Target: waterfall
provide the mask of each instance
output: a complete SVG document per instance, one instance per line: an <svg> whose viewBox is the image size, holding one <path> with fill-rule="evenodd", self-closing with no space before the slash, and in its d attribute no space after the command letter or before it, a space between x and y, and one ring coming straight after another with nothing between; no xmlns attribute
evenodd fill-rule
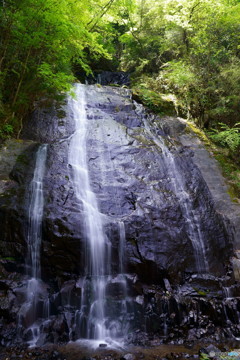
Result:
<svg viewBox="0 0 240 360"><path fill-rule="evenodd" d="M86 239L86 267L85 276L83 284L80 314L80 337L91 339L105 339L107 334L105 321L104 306L105 293L107 278L109 274L110 254L108 240L104 234L102 216L98 209L97 199L95 195L91 190L87 159L86 137L87 133L87 117L85 107L84 85L77 85L75 89L76 93L76 100L70 100L74 117L76 130L71 140L69 151L69 163L72 169L72 175L76 197L83 206L84 222L84 232Z"/></svg>
<svg viewBox="0 0 240 360"><path fill-rule="evenodd" d="M187 231L193 247L196 265L198 273L208 273L209 269L209 266L205 249L206 247L204 243L201 227L201 223L200 223L188 190L185 184L185 180L183 178L181 173L178 169L173 153L169 150L164 141L160 136L155 135L154 122L152 127L144 116L143 120L146 131L148 132L157 146L161 149L166 170L167 171L172 188L179 202L182 213L186 220ZM140 107L141 112L142 106L136 103L136 108Z"/></svg>
<svg viewBox="0 0 240 360"><path fill-rule="evenodd" d="M83 233L85 244L85 272L84 277L81 281L81 305L79 311L75 314L74 329L79 339L89 339L113 343L117 339L122 338L126 329L125 323L127 310L126 299L127 294L126 285L126 280L123 274L124 262L125 232L124 224L122 221L117 223L119 231L119 274L112 274L111 267L111 244L104 230L106 218L99 210L96 195L92 190L88 166L87 143L87 131L88 133L85 93L85 86L77 84L75 89L76 95L76 99L69 98L69 106L72 112L75 123L75 131L70 141L68 162L71 170L71 175L76 196L79 203L79 208L82 212L83 229ZM119 295L114 300L111 294L109 298L109 289L111 286L118 289ZM65 317L70 317L67 313Z"/></svg>
<svg viewBox="0 0 240 360"><path fill-rule="evenodd" d="M26 273L30 278L27 283L26 299L20 310L19 317L19 328L24 322L30 335L28 342L30 346L35 346L40 336L40 323L37 322L38 318L45 315L41 312L41 307L45 308L45 312L49 313L49 310L46 310L48 300L41 305L42 300L45 296L46 291L43 286L41 280L41 274L40 253L42 237L42 222L44 206L43 183L47 154L47 145L45 144L40 146L37 152L35 168L33 178L31 182L29 191L30 195L30 204L28 210L27 244L28 248L26 267Z"/></svg>
<svg viewBox="0 0 240 360"><path fill-rule="evenodd" d="M129 99L129 90L121 88L76 84L74 97L70 97L62 105L60 114L51 107L49 115L44 109L37 113L39 124L48 135L41 135L41 139L46 142L51 141L51 145L28 145L24 153L24 162L20 156L11 172L11 180L6 182L6 196L1 191L0 216L2 221L1 266L3 277L1 281L1 300L3 306L0 334L2 345L27 344L31 347L54 343L77 342L68 346L91 357L90 348L103 347L118 349L128 344L140 344L181 343L209 339L219 341L236 336L239 325L239 302L237 298L240 288L232 272L237 257L230 264L232 232L232 226L216 203L221 197L217 178L208 190L206 179L200 174L206 153L195 138L191 147L191 136L175 118L160 119ZM25 244L25 271L22 275L22 251ZM22 175L31 171L31 177L22 182ZM214 175L210 160L206 162L210 173ZM211 195L213 184L219 193ZM28 170L28 160L32 156L31 169ZM18 321L15 329L14 318Z"/></svg>
<svg viewBox="0 0 240 360"><path fill-rule="evenodd" d="M198 218L189 194L185 186L184 181L181 174L178 170L173 156L171 152L165 147L163 153L166 158L166 161L168 161L168 166L169 172L172 172L173 176L171 179L174 190L178 197L180 206L182 210L184 216L186 216L188 233L193 246L196 265L198 273L208 273L209 267L205 249L205 246L201 229L201 224Z"/></svg>
<svg viewBox="0 0 240 360"><path fill-rule="evenodd" d="M41 279L40 250L42 236L42 221L44 205L43 186L43 180L44 176L47 153L47 145L45 144L40 146L37 152L36 158L36 162L33 179L30 184L30 203L28 216L29 222L27 234L28 253L27 260L27 271L28 275L35 279Z"/></svg>
<svg viewBox="0 0 240 360"><path fill-rule="evenodd" d="M121 275L124 271L124 253L126 240L125 229L124 222L120 221L122 222L119 222L119 237L120 241L119 242L119 269Z"/></svg>

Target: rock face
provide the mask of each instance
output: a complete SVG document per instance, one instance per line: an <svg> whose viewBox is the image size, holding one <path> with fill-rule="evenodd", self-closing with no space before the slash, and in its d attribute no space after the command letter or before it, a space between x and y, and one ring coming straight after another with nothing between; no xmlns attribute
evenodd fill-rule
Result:
<svg viewBox="0 0 240 360"><path fill-rule="evenodd" d="M112 84L123 86L123 85L128 86L130 85L130 74L125 72L119 71L120 72L102 71L98 73L94 73L93 76L88 76L86 80L90 84L95 84L97 83L103 85L114 85Z"/></svg>
<svg viewBox="0 0 240 360"><path fill-rule="evenodd" d="M33 156L38 146L36 143L29 141L9 140L1 150L1 161L0 170L1 174L0 187L0 205L1 209L0 213L1 233L0 247L1 257L4 261L5 267L22 269L21 272L23 271L23 264L26 251L25 226L25 213L27 212L26 203L26 187L31 179L31 175L34 165L34 160Z"/></svg>
<svg viewBox="0 0 240 360"><path fill-rule="evenodd" d="M111 242L112 262L111 266L112 280L108 285L106 296L109 301L118 301L124 296L116 277L123 265L126 276L128 298L125 319L129 329L128 342L143 344L152 340L181 342L183 338L192 341L207 337L216 340L223 337L235 336L239 330L239 289L232 274L230 263L236 234L240 228L233 229L239 222L239 210L235 208L235 217L227 218L231 203L217 168L214 161L201 144L187 128L182 120L174 118L160 118L148 112L140 105L132 101L130 91L124 88L86 86L88 129L87 143L89 171L92 189L96 195L104 221L104 230ZM69 143L74 132L73 115L66 104L60 109L36 110L23 133L25 138L43 143L49 143L44 187L45 197L41 258L42 278L50 305L49 321L42 326L40 343L65 341L78 338L73 319L80 307L82 286L79 278L84 277L85 261L84 214L75 193L68 158ZM11 188L0 197L0 220L3 231L0 240L1 259L0 280L2 326L0 330L3 345L14 342L18 310L23 305L26 280L24 276L25 256L27 249L25 230L28 206L28 187L32 177L37 146L34 142L22 153L11 172ZM26 330L22 335L24 341L28 341L28 335ZM120 245L120 237L124 235L124 249ZM124 264L119 256L122 250L124 251ZM224 193L224 205L220 200Z"/></svg>

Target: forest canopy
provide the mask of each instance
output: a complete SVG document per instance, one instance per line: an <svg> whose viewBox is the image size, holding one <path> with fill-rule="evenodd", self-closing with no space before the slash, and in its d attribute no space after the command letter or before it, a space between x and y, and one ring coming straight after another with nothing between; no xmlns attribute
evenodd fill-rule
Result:
<svg viewBox="0 0 240 360"><path fill-rule="evenodd" d="M230 129L240 121L240 0L234 0L58 0L0 0L0 136L7 137L13 132L18 133L23 120L31 110L35 101L39 99L51 100L70 90L72 84L76 79L76 69L88 74L95 70L123 70L131 73L132 83L142 97L148 101L150 106L161 106L162 99L171 102L179 114L195 121L199 126L218 128L221 124Z"/></svg>

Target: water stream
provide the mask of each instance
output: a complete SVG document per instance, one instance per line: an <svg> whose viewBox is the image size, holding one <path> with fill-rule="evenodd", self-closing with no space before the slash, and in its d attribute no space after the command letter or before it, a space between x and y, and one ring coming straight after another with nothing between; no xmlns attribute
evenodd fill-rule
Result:
<svg viewBox="0 0 240 360"><path fill-rule="evenodd" d="M85 86L77 84L75 88L76 99L69 98L69 106L73 115L75 123L75 132L71 139L68 159L71 170L72 179L76 196L79 202L79 209L82 213L80 218L84 222L78 225L83 227L83 233L85 244L85 273L80 285L81 289L81 305L75 316L73 328L79 339L89 339L97 341L99 343L112 343L120 338L124 335L124 326L126 311L126 280L123 273L124 267L125 230L123 222L119 222L119 274L112 275L111 262L111 243L104 230L106 218L99 210L96 194L91 190L91 181L88 166L87 139L88 126L87 125L87 116L85 94ZM116 302L108 293L108 288L112 286L117 286L121 295Z"/></svg>
<svg viewBox="0 0 240 360"><path fill-rule="evenodd" d="M87 160L86 138L87 132L87 117L85 107L84 85L77 85L75 89L77 101L73 99L69 101L71 105L74 116L76 130L71 140L69 151L69 163L72 169L72 175L76 195L83 208L84 228L84 232L86 239L86 262L85 277L83 281L79 324L80 332L79 334L81 338L104 340L107 335L107 330L105 320L105 313L104 306L106 285L110 270L111 258L110 244L104 232L103 227L102 215L99 211L96 196L91 190Z"/></svg>
<svg viewBox="0 0 240 360"><path fill-rule="evenodd" d="M186 224L189 237L192 243L195 258L196 266L198 273L209 273L209 266L207 258L206 249L206 244L204 243L203 236L201 228L201 222L200 222L192 200L189 191L186 186L186 179L183 179L182 175L178 168L173 152L169 150L168 146L164 143L164 139L162 137L155 134L156 131L154 122L150 125L149 121L144 117L143 118L144 125L146 130L152 138L156 145L161 149L166 170L167 174L168 174L170 183L175 194L177 198L182 211L182 213L186 220ZM140 112L142 112L142 105L136 104L136 108L140 107Z"/></svg>
<svg viewBox="0 0 240 360"><path fill-rule="evenodd" d="M33 178L30 185L30 202L28 218L29 219L29 223L27 235L28 250L27 261L27 271L28 275L35 279L40 279L41 277L40 251L42 236L42 221L44 206L43 183L47 154L47 145L45 144L40 146L37 152L36 157L36 163Z"/></svg>
<svg viewBox="0 0 240 360"><path fill-rule="evenodd" d="M47 155L47 145L45 144L40 146L37 152L34 174L31 182L29 191L30 195L30 203L28 213L27 242L28 248L26 266L26 273L30 278L27 283L26 299L20 310L19 317L19 328L23 322L28 331L28 344L31 346L35 346L40 336L40 322L38 319L47 317L49 313L48 304L49 304L48 300L44 301L47 297L46 292L41 280L41 270L40 255L42 236L42 222L44 206L44 195L43 184Z"/></svg>

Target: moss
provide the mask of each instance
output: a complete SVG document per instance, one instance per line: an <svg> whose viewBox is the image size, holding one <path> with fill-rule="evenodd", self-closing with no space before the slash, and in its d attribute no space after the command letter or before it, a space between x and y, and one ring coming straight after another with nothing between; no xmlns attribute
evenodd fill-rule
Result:
<svg viewBox="0 0 240 360"><path fill-rule="evenodd" d="M205 290L207 291L205 291L201 289L202 290L195 288L194 289L197 293L198 295L204 297L208 295L206 294L210 291Z"/></svg>
<svg viewBox="0 0 240 360"><path fill-rule="evenodd" d="M233 202L240 202L240 169L239 165L237 165L235 160L231 158L231 155L228 149L226 148L216 146L207 136L207 134L201 129L191 122L187 122L188 125L185 130L187 132L193 132L204 144L213 155L218 162L220 166L222 173L226 180L228 187L228 192Z"/></svg>
<svg viewBox="0 0 240 360"><path fill-rule="evenodd" d="M240 196L240 169L232 159L228 156L228 152L224 151L223 149L217 148L216 147L213 149L213 153L221 168L224 177L226 178L228 186L228 193L233 201L235 202L239 202Z"/></svg>
<svg viewBox="0 0 240 360"><path fill-rule="evenodd" d="M219 356L219 359L226 360L238 360L239 358L239 356L238 355L234 356L232 355L228 355L228 353L224 353L217 356Z"/></svg>
<svg viewBox="0 0 240 360"><path fill-rule="evenodd" d="M174 102L172 97L165 94L161 94L143 87L139 87L137 88L133 88L132 93L133 91L133 99L147 107L152 111L160 115L172 115L172 116L176 115L176 112Z"/></svg>
<svg viewBox="0 0 240 360"><path fill-rule="evenodd" d="M197 127L194 123L190 122L187 122L187 126L188 125L185 130L187 132L191 132L191 131L195 134L203 141L205 145L212 146L214 146L213 145L209 139L206 135L204 131Z"/></svg>
<svg viewBox="0 0 240 360"><path fill-rule="evenodd" d="M240 190L234 187L236 186L229 186L228 193L232 201L238 203L239 201L238 202L239 195L236 195L238 190Z"/></svg>
<svg viewBox="0 0 240 360"><path fill-rule="evenodd" d="M141 143L144 148L146 147L153 146L155 145L153 141L150 139L149 139L142 135L132 135L132 137L136 139L136 140Z"/></svg>
<svg viewBox="0 0 240 360"><path fill-rule="evenodd" d="M62 119L66 117L66 112L63 110L61 109L57 111L57 117L60 119Z"/></svg>
<svg viewBox="0 0 240 360"><path fill-rule="evenodd" d="M16 162L19 163L26 165L28 165L28 158L26 154L20 154L17 158Z"/></svg>
<svg viewBox="0 0 240 360"><path fill-rule="evenodd" d="M209 356L207 354L203 353L201 353L200 358L200 360L209 360Z"/></svg>

